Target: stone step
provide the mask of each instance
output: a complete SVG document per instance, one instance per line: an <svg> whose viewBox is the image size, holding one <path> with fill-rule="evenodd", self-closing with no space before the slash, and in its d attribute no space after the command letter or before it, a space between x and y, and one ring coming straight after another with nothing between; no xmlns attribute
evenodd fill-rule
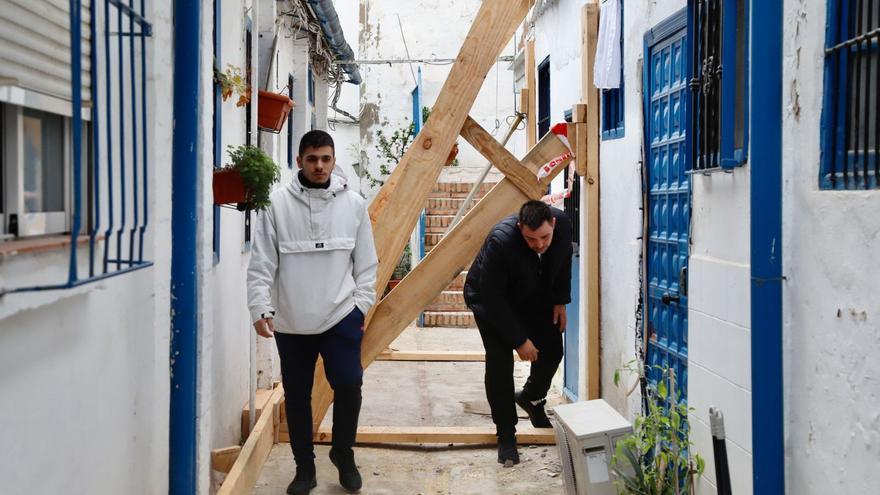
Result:
<svg viewBox="0 0 880 495"><path fill-rule="evenodd" d="M473 315L470 311L456 312L445 312L427 311L423 313L424 315L424 326L429 327L471 328L476 328L476 324Z"/></svg>
<svg viewBox="0 0 880 495"><path fill-rule="evenodd" d="M459 183L436 183L431 192L436 193L441 195L446 194L458 194L463 193L466 195L471 189L474 183L468 183L463 182ZM497 184L490 182L484 182L477 193L484 193L492 189Z"/></svg>
<svg viewBox="0 0 880 495"><path fill-rule="evenodd" d="M442 240L443 234L441 233L429 233L427 231L424 237L424 241L426 252L429 252L432 247L436 245Z"/></svg>
<svg viewBox="0 0 880 495"><path fill-rule="evenodd" d="M467 274L467 271L463 271L454 278L446 288L447 291L459 291L463 290L464 285Z"/></svg>
<svg viewBox="0 0 880 495"><path fill-rule="evenodd" d="M424 310L431 312L465 312L470 311L465 303L462 291L458 290L459 291L444 291Z"/></svg>
<svg viewBox="0 0 880 495"><path fill-rule="evenodd" d="M450 211L449 215L453 215L457 212L464 200L463 198L428 198L426 206L427 214L432 214L431 212L435 210Z"/></svg>

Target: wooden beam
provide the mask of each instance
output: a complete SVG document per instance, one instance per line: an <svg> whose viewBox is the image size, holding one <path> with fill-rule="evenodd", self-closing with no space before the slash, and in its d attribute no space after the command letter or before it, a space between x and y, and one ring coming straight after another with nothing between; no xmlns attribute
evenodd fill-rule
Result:
<svg viewBox="0 0 880 495"><path fill-rule="evenodd" d="M540 199L544 194L545 189L538 181L535 174L527 169L505 148L499 143L483 128L472 118L468 116L461 130L461 136L478 151L530 199Z"/></svg>
<svg viewBox="0 0 880 495"><path fill-rule="evenodd" d="M533 39L526 42L525 63L525 72L528 103L527 110L527 148L531 149L537 144L537 120L536 99L537 95L535 49L535 44Z"/></svg>
<svg viewBox="0 0 880 495"><path fill-rule="evenodd" d="M256 389L255 407L255 422L258 420L265 406L269 401L274 390L260 389ZM241 417L241 438L243 443L246 440L249 434L250 425L249 422L249 403L246 403L243 407Z"/></svg>
<svg viewBox="0 0 880 495"><path fill-rule="evenodd" d="M412 232L427 198L437 179L488 73L526 15L528 7L528 0L495 0L482 3L447 79L432 109L432 116L406 152L369 207L379 262L376 288L380 294L384 289Z"/></svg>
<svg viewBox="0 0 880 495"><path fill-rule="evenodd" d="M528 199L509 179L504 178L455 226L444 237L431 251L375 308L362 343L362 362L365 368L385 349L389 346L406 327L447 285L466 266L473 260L494 225L508 215L517 211L521 204ZM523 165L533 172L551 160L565 154L569 150L557 136L550 133L523 159ZM547 181L564 169L564 162L548 176Z"/></svg>
<svg viewBox="0 0 880 495"><path fill-rule="evenodd" d="M226 478L218 491L218 495L250 495L253 491L263 466L275 442L275 429L276 414L262 414L256 423L252 432L248 437ZM283 397L283 387L279 386L274 389L266 406L274 409L281 401Z"/></svg>
<svg viewBox="0 0 880 495"><path fill-rule="evenodd" d="M424 351L420 350L408 351L403 351L387 349L377 356L376 361L418 361L441 362L481 362L485 361L485 352L481 351L468 352L466 351ZM519 357L514 352L514 360L520 361Z"/></svg>
<svg viewBox="0 0 880 495"><path fill-rule="evenodd" d="M587 137L587 155L586 160L578 160L578 174L585 178L587 174L587 163L592 162L598 163L599 157L599 135L600 131L599 112L599 92L594 84L594 75L595 57L598 37L599 7L597 3L588 3L582 7L582 99L586 106L587 113L585 121L589 126Z"/></svg>
<svg viewBox="0 0 880 495"><path fill-rule="evenodd" d="M390 427L368 426L359 427L356 439L357 443L408 443L431 444L497 444L496 430L494 425L482 426L426 427L418 426ZM555 445L555 436L552 428L519 427L517 433L517 440L520 445ZM322 443L330 443L332 439L332 430L323 428L318 430L315 435L315 442ZM282 430L281 441L287 441L287 432Z"/></svg>
<svg viewBox="0 0 880 495"><path fill-rule="evenodd" d="M587 123L587 111L588 113L587 105L583 103L578 103L573 106L572 111L572 123Z"/></svg>
<svg viewBox="0 0 880 495"><path fill-rule="evenodd" d="M578 160L579 168L583 168L584 187L581 193L586 224L583 232L585 239L584 279L586 299L585 309L586 313L587 400L600 399L601 370L600 365L600 337L601 333L600 304L600 210L599 145L599 94L593 83L593 73L598 32L599 7L596 3L585 4L582 11L583 33L583 55L582 92L587 104L586 138L581 138L578 131L579 147L586 146L586 160Z"/></svg>
<svg viewBox="0 0 880 495"><path fill-rule="evenodd" d="M211 463L212 469L222 473L229 473L240 454L242 447L240 446L225 447L227 448L216 449L211 451Z"/></svg>

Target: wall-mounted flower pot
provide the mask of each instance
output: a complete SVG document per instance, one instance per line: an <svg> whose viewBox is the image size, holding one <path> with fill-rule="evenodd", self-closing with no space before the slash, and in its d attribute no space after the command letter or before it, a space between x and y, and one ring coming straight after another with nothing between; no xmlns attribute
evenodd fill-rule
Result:
<svg viewBox="0 0 880 495"><path fill-rule="evenodd" d="M241 176L238 170L232 169L221 169L214 172L213 177L213 182L214 204L217 205L235 203L247 203L247 191L245 187Z"/></svg>
<svg viewBox="0 0 880 495"><path fill-rule="evenodd" d="M275 133L279 133L287 120L288 115L294 106L294 102L288 97L284 95L262 90L258 94L258 127L262 130Z"/></svg>

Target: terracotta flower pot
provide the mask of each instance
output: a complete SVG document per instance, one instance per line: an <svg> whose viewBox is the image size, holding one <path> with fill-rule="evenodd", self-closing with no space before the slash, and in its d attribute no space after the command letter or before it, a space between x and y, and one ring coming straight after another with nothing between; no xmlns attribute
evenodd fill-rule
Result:
<svg viewBox="0 0 880 495"><path fill-rule="evenodd" d="M289 113L293 108L295 104L290 98L284 95L262 90L258 92L258 126L260 129L276 133L280 132L287 119Z"/></svg>
<svg viewBox="0 0 880 495"><path fill-rule="evenodd" d="M238 170L232 169L221 169L214 172L213 177L213 183L214 205L234 203L243 203L247 202L247 192L242 180L242 178Z"/></svg>

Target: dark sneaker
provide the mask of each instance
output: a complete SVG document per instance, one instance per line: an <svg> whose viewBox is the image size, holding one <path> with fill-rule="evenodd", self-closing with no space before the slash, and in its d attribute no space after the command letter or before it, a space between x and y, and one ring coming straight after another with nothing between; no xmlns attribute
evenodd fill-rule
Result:
<svg viewBox="0 0 880 495"><path fill-rule="evenodd" d="M287 494L294 495L307 495L311 490L317 486L316 475L316 470L314 465L310 465L308 466L298 466L295 477L289 485L287 489Z"/></svg>
<svg viewBox="0 0 880 495"><path fill-rule="evenodd" d="M355 493L359 492L362 486L362 479L355 462L353 453L350 449L347 453L337 453L332 447L329 454L331 462L337 467L339 474L339 482L343 489L349 493Z"/></svg>
<svg viewBox="0 0 880 495"><path fill-rule="evenodd" d="M520 462L519 454L517 450L516 439L514 435L503 435L498 437L498 462L506 467L511 467Z"/></svg>
<svg viewBox="0 0 880 495"><path fill-rule="evenodd" d="M542 399L538 404L532 404L528 399L524 397L522 391L515 393L515 401L528 415L532 424L536 428L551 428L552 426L546 413L544 407L546 403L546 399Z"/></svg>

